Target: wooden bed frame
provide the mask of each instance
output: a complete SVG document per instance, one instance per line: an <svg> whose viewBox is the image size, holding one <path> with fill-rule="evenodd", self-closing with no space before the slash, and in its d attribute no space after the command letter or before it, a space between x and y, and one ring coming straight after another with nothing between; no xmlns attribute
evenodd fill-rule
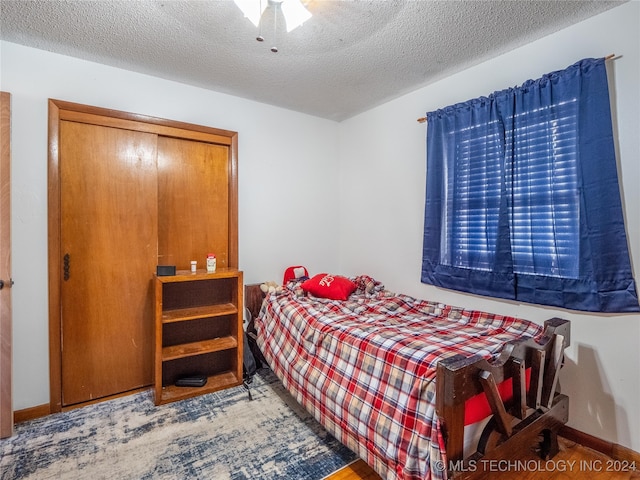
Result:
<svg viewBox="0 0 640 480"><path fill-rule="evenodd" d="M559 372L563 362L565 349L570 343L570 321L553 317L545 323L544 335L540 343L527 339L506 344L499 356L491 362L479 356L466 357L456 356L440 362L437 368L436 387L436 410L440 419L447 455L448 478L459 480L470 478L480 473L480 462L503 459L516 459L535 448L543 459L551 459L558 451L557 433L568 420L569 398L559 392ZM464 458L464 426L465 402L479 393L485 393L493 414L483 431L475 453ZM245 285L245 306L250 312L253 320L258 316L264 297L259 284ZM513 399L505 405L498 392L497 385L506 379L512 379ZM247 331L254 329L252 319Z"/></svg>
<svg viewBox="0 0 640 480"><path fill-rule="evenodd" d="M472 477L480 461L519 458L536 446L542 459L550 459L558 453L557 433L568 420L569 398L560 393L558 378L564 358L564 351L570 342L570 321L553 317L545 322L544 335L539 344L531 339L506 344L499 356L492 363L478 356L465 358L458 355L438 363L436 382L436 408L444 435L448 462L449 478L461 479ZM484 391L493 414L481 435L476 452L465 459L463 454L464 436L464 410L466 401ZM513 397L510 403L505 405L498 394L497 383L512 378ZM527 389L526 370L530 368L530 381Z"/></svg>

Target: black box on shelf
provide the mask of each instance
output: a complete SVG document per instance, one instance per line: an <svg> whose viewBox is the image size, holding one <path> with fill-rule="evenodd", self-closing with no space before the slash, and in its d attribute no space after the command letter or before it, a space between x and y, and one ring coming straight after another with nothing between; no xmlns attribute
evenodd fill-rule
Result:
<svg viewBox="0 0 640 480"><path fill-rule="evenodd" d="M157 268L157 276L174 276L176 273L176 267L175 265L171 266L166 266L158 265Z"/></svg>

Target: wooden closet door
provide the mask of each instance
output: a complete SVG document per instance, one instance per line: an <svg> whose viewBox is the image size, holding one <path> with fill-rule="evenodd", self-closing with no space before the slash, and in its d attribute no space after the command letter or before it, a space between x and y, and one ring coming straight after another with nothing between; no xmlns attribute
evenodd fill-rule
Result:
<svg viewBox="0 0 640 480"><path fill-rule="evenodd" d="M206 255L213 252L217 257L217 268L229 267L229 233L230 171L229 150L227 146L197 141L166 137L158 137L158 264L167 265L174 265L179 269L189 269L191 259L198 262L198 269L206 269Z"/></svg>
<svg viewBox="0 0 640 480"><path fill-rule="evenodd" d="M67 121L60 121L60 154L61 262L64 266L61 281L61 308L62 346L61 361L62 405L66 406L124 392L152 384L153 319L151 279L156 266L157 252L157 194L156 135L114 128Z"/></svg>

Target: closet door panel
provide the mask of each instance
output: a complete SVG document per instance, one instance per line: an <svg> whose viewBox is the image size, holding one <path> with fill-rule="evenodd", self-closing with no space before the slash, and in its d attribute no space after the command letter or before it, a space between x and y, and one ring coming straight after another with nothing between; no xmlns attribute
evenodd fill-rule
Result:
<svg viewBox="0 0 640 480"><path fill-rule="evenodd" d="M158 137L158 265L174 265L179 269L190 269L190 260L197 260L199 269L206 268L205 262L207 253L215 253L217 257L217 268L228 267L229 241L229 191L230 167L228 146L189 140L165 137Z"/></svg>
<svg viewBox="0 0 640 480"><path fill-rule="evenodd" d="M70 405L124 392L151 384L153 379L152 363L153 349L153 305L150 278L155 269L157 256L157 135L68 121L60 121L60 154L61 262L64 266L61 281L62 373L62 404Z"/></svg>

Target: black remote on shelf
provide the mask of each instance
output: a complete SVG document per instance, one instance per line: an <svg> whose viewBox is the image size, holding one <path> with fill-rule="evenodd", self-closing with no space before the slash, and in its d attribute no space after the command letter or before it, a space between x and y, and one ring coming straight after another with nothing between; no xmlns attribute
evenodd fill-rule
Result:
<svg viewBox="0 0 640 480"><path fill-rule="evenodd" d="M175 385L181 387L200 387L204 386L207 382L207 376L190 376L188 377L184 377L180 378L176 381Z"/></svg>

